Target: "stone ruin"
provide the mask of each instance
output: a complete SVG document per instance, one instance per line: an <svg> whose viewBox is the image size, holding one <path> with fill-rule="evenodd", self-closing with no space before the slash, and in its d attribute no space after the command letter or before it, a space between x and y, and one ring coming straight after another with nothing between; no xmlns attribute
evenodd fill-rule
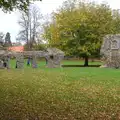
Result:
<svg viewBox="0 0 120 120"><path fill-rule="evenodd" d="M104 65L100 67L116 68L120 68L120 34L116 34L118 35L106 35L104 38L100 53L101 53L102 57L103 62L104 60Z"/></svg>
<svg viewBox="0 0 120 120"><path fill-rule="evenodd" d="M0 50L0 68L5 68L5 67L9 69L10 67L10 58L15 57L16 59L16 68L20 69L24 68L24 57L26 58L30 58L31 60L32 68L37 68L37 59L42 57L43 59L43 56L46 60L46 65L48 68L52 68L61 67L61 60L64 59L64 52L63 52L60 50L56 48L49 48L45 51L32 51L16 52L8 51L4 50Z"/></svg>

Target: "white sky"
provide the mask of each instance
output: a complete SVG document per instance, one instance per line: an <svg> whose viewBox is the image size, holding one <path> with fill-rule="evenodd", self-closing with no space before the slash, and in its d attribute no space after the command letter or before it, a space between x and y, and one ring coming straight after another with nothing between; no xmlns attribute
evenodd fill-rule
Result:
<svg viewBox="0 0 120 120"><path fill-rule="evenodd" d="M9 13L5 14L7 13L3 13L0 9L0 32L5 32L3 33L10 32L11 36L11 39L14 43L15 39L15 38L18 33L20 29L20 27L17 22L18 22L19 17L18 12L14 12L10 14ZM36 6L37 5L40 7L41 11L42 14L44 15L49 14L53 11L57 9L58 7L62 5L63 1L66 1L64 0L42 0L42 2L36 2ZM120 0L94 0L97 1L99 3L104 2L102 1L106 1L113 9L120 9ZM87 1L91 1L93 0L89 0Z"/></svg>

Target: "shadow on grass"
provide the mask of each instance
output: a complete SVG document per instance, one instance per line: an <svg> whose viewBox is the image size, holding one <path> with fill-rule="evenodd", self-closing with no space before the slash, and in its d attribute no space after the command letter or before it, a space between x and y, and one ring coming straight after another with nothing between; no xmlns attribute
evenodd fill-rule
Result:
<svg viewBox="0 0 120 120"><path fill-rule="evenodd" d="M62 65L62 67L100 67L102 65L91 65L87 66L81 65Z"/></svg>

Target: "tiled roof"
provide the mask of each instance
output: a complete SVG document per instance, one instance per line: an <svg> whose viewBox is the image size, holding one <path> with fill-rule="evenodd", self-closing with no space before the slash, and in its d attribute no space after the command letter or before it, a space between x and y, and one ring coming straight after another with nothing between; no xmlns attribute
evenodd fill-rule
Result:
<svg viewBox="0 0 120 120"><path fill-rule="evenodd" d="M9 47L8 50L18 52L23 52L24 51L24 47L22 46L16 46L12 47Z"/></svg>

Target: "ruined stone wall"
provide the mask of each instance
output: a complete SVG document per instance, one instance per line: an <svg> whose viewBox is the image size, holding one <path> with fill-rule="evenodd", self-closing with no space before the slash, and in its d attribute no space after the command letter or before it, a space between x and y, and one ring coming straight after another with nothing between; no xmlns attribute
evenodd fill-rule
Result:
<svg viewBox="0 0 120 120"><path fill-rule="evenodd" d="M114 68L120 68L120 35L118 34L116 35L108 35L104 37L103 43L101 49L102 61L103 59L104 65L105 67Z"/></svg>
<svg viewBox="0 0 120 120"><path fill-rule="evenodd" d="M50 68L60 67L61 61L64 57L64 52L61 51L61 50L54 48L50 48L45 51L32 51L16 52L4 51L0 51L0 68L4 68L3 63L4 61L7 66L7 68L11 68L9 66L9 61L10 57L15 57L16 59L16 65L15 67L19 69L22 69L24 66L24 57L27 57L31 59L32 68L37 68L37 59L43 57L45 58L47 62L46 66Z"/></svg>

